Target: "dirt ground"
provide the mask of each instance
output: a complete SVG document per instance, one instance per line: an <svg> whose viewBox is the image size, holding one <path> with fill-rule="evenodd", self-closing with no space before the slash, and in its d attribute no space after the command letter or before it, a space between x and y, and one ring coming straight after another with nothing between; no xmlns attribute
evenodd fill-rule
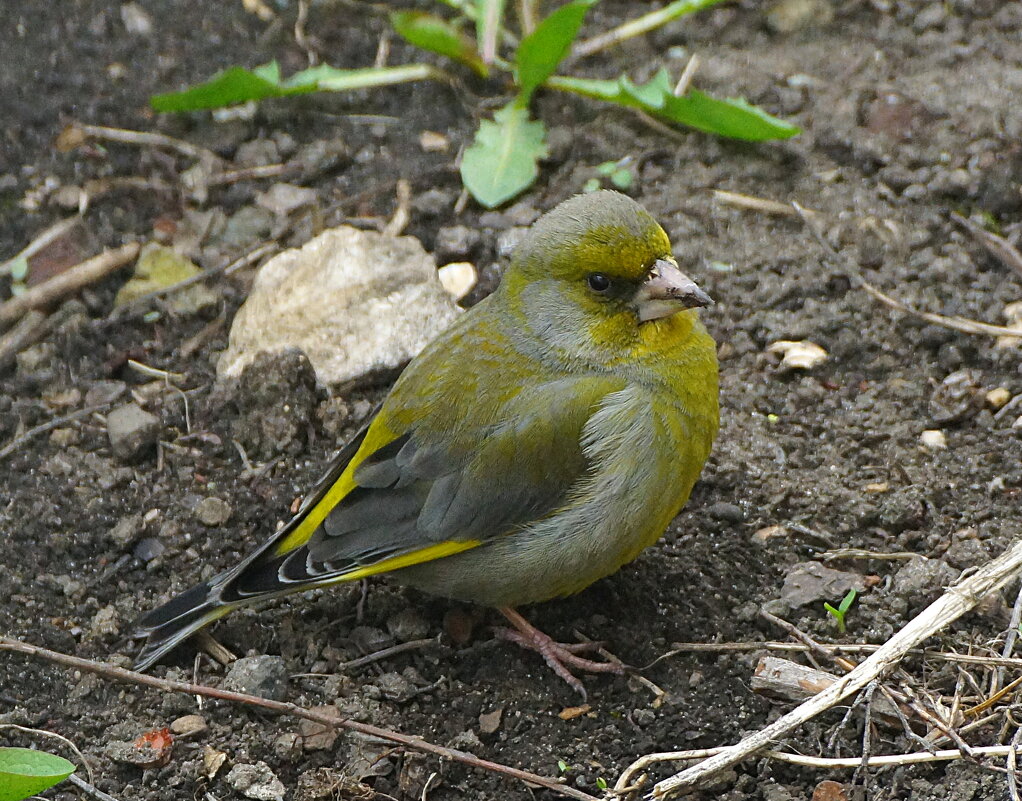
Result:
<svg viewBox="0 0 1022 801"><path fill-rule="evenodd" d="M393 213L396 180L412 182L411 233L443 261L469 257L482 272L476 300L496 283L512 230L581 188L597 164L631 154L638 174L631 193L663 222L687 271L718 301L703 317L720 346L722 431L703 478L662 542L619 573L573 598L528 610L535 623L558 638L594 637L631 665L649 665L679 642L737 642L785 639L759 612L765 607L823 641L882 643L965 570L997 554L1021 533L1022 405L1000 414L988 391L1022 392L1022 349L957 332L884 308L852 284L847 267L829 262L797 218L735 209L710 191L727 190L813 208L829 241L882 289L921 309L1002 324L1005 305L1022 299L1022 277L988 255L950 214L976 215L1017 244L1022 227L1022 4L986 0L859 2L807 3L816 20L787 33L753 1L725 5L581 63L583 75L646 77L663 64L677 76L691 51L702 58L695 85L721 95L742 95L805 128L792 141L749 146L686 131L670 136L623 112L550 92L535 107L551 127L552 152L535 187L507 210L454 209L460 188L453 162L492 86L422 84L378 91L264 103L250 120L155 116L145 108L149 94L182 87L227 66L279 59L286 73L308 65L293 35L295 3L269 24L231 4L140 0L153 29L130 34L119 4L76 0L57 5L0 4L0 258L9 258L90 190L86 254L183 226L197 208L218 210L232 224L198 248L200 267L224 264L270 236L299 245L317 228L348 221L370 226ZM108 319L124 270L63 305L51 334L0 369L0 447L32 427L133 390L160 419L160 449L128 464L112 455L101 411L26 441L0 462L0 633L78 656L130 664L129 625L138 612L235 560L273 529L386 387L330 393L288 359L234 387L214 388L215 363L253 274L246 270L210 282L219 299L211 308ZM312 594L224 620L213 634L236 654L282 656L289 702L319 706L566 781L594 795L644 752L728 745L792 707L750 690L759 651L672 654L642 672L665 696L633 678L588 677L590 711L566 721L557 714L579 702L534 656L492 638L493 617L380 583ZM62 733L90 759L97 787L120 799L242 799L226 778L232 766L264 762L287 788L287 798L526 799L554 797L507 779L353 737L312 739L289 718L123 685L4 653L0 658L0 721ZM745 801L845 798L981 801L1007 797L1002 760L899 767L856 777L753 759L698 797ZM165 150L103 142L63 153L55 138L72 121L165 133L211 149L240 167L255 152L274 162L310 147L326 153L300 179L317 192L316 211L287 224L244 225L269 178L213 187L203 205L181 188L190 158ZM315 7L305 27L323 60L342 67L372 64L386 18L367 4L335 2ZM900 679L930 699L982 698L990 671L912 657ZM861 755L864 712L840 707L799 730L785 745L804 754ZM1001 653L1015 589L932 640L934 649ZM143 770L120 757L116 745L189 714L201 714L208 729L177 740L167 765ZM826 597L796 598L791 584L829 549L869 551L824 563L839 572ZM811 370L783 370L765 350L774 341L806 339L824 347L830 358ZM154 674L219 684L225 668L187 648ZM962 736L976 746L1011 740L1010 694L992 719ZM342 675L337 665L400 640L439 641ZM653 7L651 3L604 0L586 25L594 32ZM878 754L920 750L900 727L876 726L871 747ZM846 582L864 587L840 635L821 604L841 600ZM177 374L183 397L129 367L129 359ZM204 777L203 748L227 754L215 778ZM449 138L446 153L421 148L423 130ZM0 728L0 744L54 744ZM412 61L416 52L391 39L390 64ZM450 228L460 224L480 234L454 248ZM841 783L845 795L812 795L826 778ZM924 447L920 435L942 430L946 448ZM66 784L46 797L73 798Z"/></svg>

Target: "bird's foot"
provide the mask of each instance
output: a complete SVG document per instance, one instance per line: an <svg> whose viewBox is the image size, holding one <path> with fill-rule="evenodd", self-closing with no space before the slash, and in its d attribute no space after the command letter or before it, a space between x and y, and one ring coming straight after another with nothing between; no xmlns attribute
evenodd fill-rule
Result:
<svg viewBox="0 0 1022 801"><path fill-rule="evenodd" d="M596 661L577 654L599 649L602 644L598 642L572 643L559 643L527 621L524 617L513 609L506 607L499 610L515 628L499 628L495 631L500 638L516 643L522 647L539 653L550 668L585 700L587 696L583 683L572 673L572 669L583 672L624 674L626 666L619 662Z"/></svg>

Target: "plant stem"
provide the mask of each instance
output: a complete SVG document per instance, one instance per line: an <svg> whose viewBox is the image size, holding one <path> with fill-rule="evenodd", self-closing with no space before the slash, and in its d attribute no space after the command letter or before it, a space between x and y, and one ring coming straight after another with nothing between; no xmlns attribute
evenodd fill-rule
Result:
<svg viewBox="0 0 1022 801"><path fill-rule="evenodd" d="M680 17L719 4L725 0L677 0L658 10L626 22L604 33L578 43L573 49L572 58L577 59L589 56L637 36L647 33Z"/></svg>

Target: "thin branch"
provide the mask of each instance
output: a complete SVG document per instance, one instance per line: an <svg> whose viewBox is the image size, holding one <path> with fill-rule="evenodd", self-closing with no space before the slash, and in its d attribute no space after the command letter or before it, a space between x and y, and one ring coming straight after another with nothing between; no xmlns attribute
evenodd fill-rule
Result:
<svg viewBox="0 0 1022 801"><path fill-rule="evenodd" d="M658 783L653 790L652 798L660 799L691 791L710 776L736 764L786 735L796 728L855 693L898 663L917 644L945 627L972 609L985 597L1014 579L1022 567L1022 540L1018 540L998 557L988 562L964 580L960 580L906 625L871 656L834 684L766 727L699 764Z"/></svg>
<svg viewBox="0 0 1022 801"><path fill-rule="evenodd" d="M744 642L709 643L672 643L672 649L639 669L645 671L664 660L683 653L726 653L756 651L808 652L814 650L805 644L774 641L748 641ZM936 658L951 662L978 665L1022 668L1022 659L1016 658L992 657L939 651L928 649L910 649L908 655ZM883 645L860 643L858 644L827 644L825 648L835 654L848 653L872 653L880 649Z"/></svg>
<svg viewBox="0 0 1022 801"><path fill-rule="evenodd" d="M100 801L119 801L116 798L99 789L92 784L84 780L72 773L67 780L78 788L84 793Z"/></svg>
<svg viewBox="0 0 1022 801"><path fill-rule="evenodd" d="M397 743L411 749L427 753L542 787L564 796L582 801L598 801L595 797L569 786L530 772L477 757L470 753L434 744L418 737L347 719L340 719L300 707L296 704L271 700L252 695L224 690L203 685L160 678L114 666L57 652L0 635L0 650L9 651L52 662L114 680L152 687L163 691L198 695L261 708L322 724L328 727L345 729Z"/></svg>
<svg viewBox="0 0 1022 801"><path fill-rule="evenodd" d="M915 309L900 301L884 293L865 280L858 268L850 259L844 258L835 250L810 221L806 209L793 202L794 207L813 236L832 260L843 265L855 284L882 303L894 309L937 325L971 334L1022 338L1022 330L980 322L957 316L945 316Z"/></svg>
<svg viewBox="0 0 1022 801"><path fill-rule="evenodd" d="M218 274L230 274L241 268L251 265L263 257L275 251L280 246L275 242L268 242L255 247L237 259L222 266L207 269L171 285L153 290L138 297L114 309L103 322L107 324L135 314L147 307L150 301L172 294L201 282Z"/></svg>
<svg viewBox="0 0 1022 801"><path fill-rule="evenodd" d="M0 462L9 456L34 437L101 410L111 405L111 401L83 408L64 416L56 418L30 429L0 449Z"/></svg>
<svg viewBox="0 0 1022 801"><path fill-rule="evenodd" d="M1016 746L1010 745L975 747L971 749L971 756L957 749L951 749L884 755L871 755L865 762L867 767L899 766L960 759L969 757L1003 757L1018 750ZM717 756L726 751L726 747L648 754L631 764L615 784L614 793L621 794L628 791L635 776L650 766L661 762L703 760ZM856 769L864 764L862 757L830 758L818 757L766 749L760 755L769 759L805 767L828 769Z"/></svg>
<svg viewBox="0 0 1022 801"><path fill-rule="evenodd" d="M682 97L687 93L696 72L700 64L700 61L697 55L693 53L686 64L678 81L673 90L673 94L677 97Z"/></svg>
<svg viewBox="0 0 1022 801"><path fill-rule="evenodd" d="M18 320L30 310L45 307L68 295L72 294L84 287L99 280L133 260L139 252L139 243L129 243L119 248L113 249L78 264L42 283L27 290L24 294L11 298L0 305L0 326L10 325Z"/></svg>
<svg viewBox="0 0 1022 801"><path fill-rule="evenodd" d="M715 189L712 193L715 199L724 204L740 209L754 211L769 215L788 216L798 216L799 212L790 204L731 191ZM808 215L816 215L818 212L805 208L801 209Z"/></svg>
<svg viewBox="0 0 1022 801"><path fill-rule="evenodd" d="M41 338L46 330L47 314L37 310L30 310L7 332L0 337L0 368L2 368L21 351Z"/></svg>
<svg viewBox="0 0 1022 801"><path fill-rule="evenodd" d="M24 248L13 257L0 264L0 275L8 273L16 262L23 259L27 260L47 247L66 233L83 219L79 214L64 219L46 228L38 235Z"/></svg>
<svg viewBox="0 0 1022 801"><path fill-rule="evenodd" d="M71 149L89 138L133 145L171 149L191 158L202 159L210 159L214 164L221 160L213 151L163 134L137 131L87 124L73 123L61 133L58 143L65 149Z"/></svg>
<svg viewBox="0 0 1022 801"><path fill-rule="evenodd" d="M1022 254L1005 238L984 229L972 221L954 211L950 216L968 231L987 251L991 255L1022 277Z"/></svg>

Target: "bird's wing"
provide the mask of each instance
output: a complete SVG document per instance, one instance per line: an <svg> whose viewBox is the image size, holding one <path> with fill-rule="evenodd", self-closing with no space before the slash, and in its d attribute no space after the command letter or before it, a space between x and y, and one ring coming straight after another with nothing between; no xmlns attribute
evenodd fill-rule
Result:
<svg viewBox="0 0 1022 801"><path fill-rule="evenodd" d="M400 415L388 413L386 406L336 458L294 519L227 576L220 586L222 603L235 604L261 596L366 577L453 555L548 515L564 504L577 480L589 470L582 448L582 428L606 395L622 388L623 380L604 376L561 377L519 391L499 405L488 420L460 419L442 404L432 404L408 426L400 424Z"/></svg>

